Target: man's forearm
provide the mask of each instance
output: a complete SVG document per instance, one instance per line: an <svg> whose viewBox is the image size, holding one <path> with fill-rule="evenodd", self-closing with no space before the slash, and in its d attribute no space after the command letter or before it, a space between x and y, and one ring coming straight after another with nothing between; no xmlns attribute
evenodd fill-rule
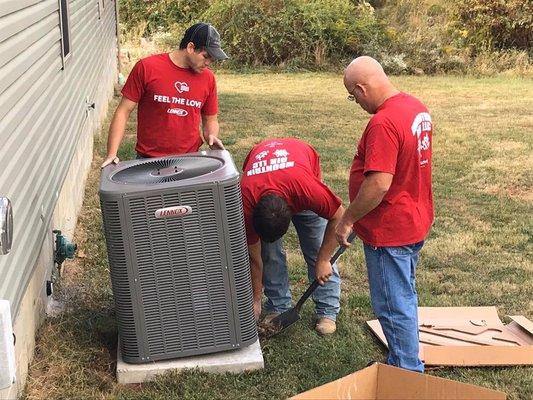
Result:
<svg viewBox="0 0 533 400"><path fill-rule="evenodd" d="M125 129L129 114L122 110L117 109L115 113L111 122L109 132L107 144L107 156L116 156L119 147L125 133Z"/></svg>
<svg viewBox="0 0 533 400"><path fill-rule="evenodd" d="M218 137L220 128L219 125L218 120L209 120L205 122L204 122L202 127L203 129L203 136L207 143L209 136L213 136Z"/></svg>
<svg viewBox="0 0 533 400"><path fill-rule="evenodd" d="M251 269L251 276L253 293L253 297L254 301L260 301L262 297L263 286L262 281L263 269L262 262L257 262L251 261L250 265Z"/></svg>
<svg viewBox="0 0 533 400"><path fill-rule="evenodd" d="M363 217L378 206L382 201L388 189L371 179L365 179L362 184L354 200L349 205L341 219L340 224L351 225Z"/></svg>
<svg viewBox="0 0 533 400"><path fill-rule="evenodd" d="M253 294L254 301L260 301L262 297L263 283L262 285L263 273L263 265L261 255L261 242L259 241L254 244L249 245L248 249L250 261L251 275Z"/></svg>
<svg viewBox="0 0 533 400"><path fill-rule="evenodd" d="M325 231L323 240L319 252L317 256L317 261L329 261L333 254L338 244L335 235L335 228L340 221L342 216L344 213L344 207L340 206L336 212L333 217L329 220Z"/></svg>

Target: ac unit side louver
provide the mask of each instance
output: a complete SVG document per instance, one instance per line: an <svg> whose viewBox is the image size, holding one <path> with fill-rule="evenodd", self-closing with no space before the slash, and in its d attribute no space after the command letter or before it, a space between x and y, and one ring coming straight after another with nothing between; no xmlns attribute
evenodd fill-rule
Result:
<svg viewBox="0 0 533 400"><path fill-rule="evenodd" d="M238 172L228 151L205 151L170 157L127 161L104 168L101 175L100 198L118 326L122 358L128 363L142 363L241 348L256 342L257 334L253 312L251 283Z"/></svg>

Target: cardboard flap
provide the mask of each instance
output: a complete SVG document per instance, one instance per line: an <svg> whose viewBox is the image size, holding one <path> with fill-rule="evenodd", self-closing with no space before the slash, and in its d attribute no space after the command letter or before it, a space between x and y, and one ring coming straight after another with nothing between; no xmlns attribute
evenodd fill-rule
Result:
<svg viewBox="0 0 533 400"><path fill-rule="evenodd" d="M387 365L377 363L364 369L334 381L292 397L291 399L322 400L346 399L357 400L424 400L428 399L445 400L469 400L474 399L485 400L506 400L505 393L473 385L405 370Z"/></svg>
<svg viewBox="0 0 533 400"><path fill-rule="evenodd" d="M516 323L531 335L533 335L533 324L530 320L523 316L509 316L510 319Z"/></svg>
<svg viewBox="0 0 533 400"><path fill-rule="evenodd" d="M440 400L451 399L458 400L487 399L502 400L506 399L505 393L473 385L420 373L413 372L387 365L379 364L377 396L377 400L412 400L427 399Z"/></svg>
<svg viewBox="0 0 533 400"><path fill-rule="evenodd" d="M367 324L371 330L376 336L380 341L383 344L387 347L388 347L388 343L387 342L381 326L381 325L378 320L370 320L372 321L367 321Z"/></svg>
<svg viewBox="0 0 533 400"><path fill-rule="evenodd" d="M533 365L533 346L421 346L420 351L420 358L424 361L426 365L453 366L498 366L521 365Z"/></svg>
<svg viewBox="0 0 533 400"><path fill-rule="evenodd" d="M500 327L504 325L498 316L496 307L492 306L488 307L418 307L418 313L419 325L439 325L443 326L447 325L458 326L480 326L478 325Z"/></svg>
<svg viewBox="0 0 533 400"><path fill-rule="evenodd" d="M428 365L459 365L466 366L515 365L533 365L533 323L523 316L513 316L511 324L505 325L500 321L495 307L419 307L420 358ZM378 320L367 321L368 326L386 347L388 343Z"/></svg>
<svg viewBox="0 0 533 400"><path fill-rule="evenodd" d="M372 400L376 399L378 364L373 365L339 379L318 387L302 393L290 398L292 400L342 400L346 399L361 400Z"/></svg>

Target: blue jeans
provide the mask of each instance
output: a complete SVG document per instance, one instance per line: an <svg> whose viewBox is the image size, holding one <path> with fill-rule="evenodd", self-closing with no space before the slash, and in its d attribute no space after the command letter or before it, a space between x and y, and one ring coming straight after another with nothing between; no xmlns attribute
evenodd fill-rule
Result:
<svg viewBox="0 0 533 400"><path fill-rule="evenodd" d="M419 337L417 308L418 304L417 294L415 286L415 277L416 267L419 257L419 252L423 245L423 241L415 244L396 247L376 247L364 244L364 249L367 266L371 300L373 309L381 325L387 341L389 349L387 363L402 368L420 372L424 372L424 365L419 358Z"/></svg>
<svg viewBox="0 0 533 400"><path fill-rule="evenodd" d="M268 298L264 308L266 312L270 313L274 312L281 313L292 307L291 294L290 290L286 256L281 239L272 243L261 242L261 246L263 265L263 276L264 294ZM307 265L309 283L315 279L315 263L323 238L327 221L311 211L303 211L291 217L296 230L302 252ZM340 308L340 278L336 264L333 264L333 274L325 285L318 287L312 295L318 318L325 317L335 321Z"/></svg>

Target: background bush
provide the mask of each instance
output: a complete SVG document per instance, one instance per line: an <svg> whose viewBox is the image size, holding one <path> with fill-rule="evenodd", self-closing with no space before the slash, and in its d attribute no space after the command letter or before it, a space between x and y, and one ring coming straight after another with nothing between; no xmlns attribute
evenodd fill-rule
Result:
<svg viewBox="0 0 533 400"><path fill-rule="evenodd" d="M411 0L388 0L379 10L380 19L387 22L387 31L391 40L390 53L401 55L406 65L406 71L412 73L465 72L468 61L468 54L463 47L457 45L454 40L454 33L451 21L455 11L453 2L449 2L426 0L415 1Z"/></svg>
<svg viewBox="0 0 533 400"><path fill-rule="evenodd" d="M533 0L527 0L299 0L120 0L121 27L125 40L137 44L140 37L147 38L166 50L177 46L186 28L195 22L204 21L212 23L221 32L223 45L231 59L223 63L226 68L271 67L287 69L337 69L345 65L348 60L363 54L376 57L390 74L412 73L416 74L459 73L491 74L504 71L520 74L533 75Z"/></svg>
<svg viewBox="0 0 533 400"><path fill-rule="evenodd" d="M149 37L157 33L166 31L173 25L177 23L187 23L195 19L209 7L211 0L119 0L119 5L120 21L122 34L129 38L137 36L145 37Z"/></svg>
<svg viewBox="0 0 533 400"><path fill-rule="evenodd" d="M458 3L457 12L457 24L464 33L465 42L477 51L484 51L514 49L528 51L531 56L533 41L533 1L529 0L464 0Z"/></svg>
<svg viewBox="0 0 533 400"><path fill-rule="evenodd" d="M376 18L374 10L366 1L355 4L347 0L319 0L313 1L297 0L216 0L202 16L205 20L211 21L226 39L225 44L234 64L255 65L275 65L312 68L338 63L362 54L377 55L387 40L383 30Z"/></svg>

